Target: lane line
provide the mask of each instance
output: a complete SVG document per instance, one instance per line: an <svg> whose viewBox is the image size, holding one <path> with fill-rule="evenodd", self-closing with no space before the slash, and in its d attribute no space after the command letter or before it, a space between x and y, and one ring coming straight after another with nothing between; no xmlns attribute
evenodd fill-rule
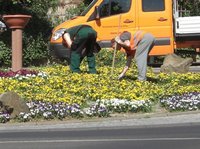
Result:
<svg viewBox="0 0 200 149"><path fill-rule="evenodd" d="M69 142L113 142L130 141L179 141L196 140L200 140L200 138L148 138L144 139L96 139L80 140L35 140L31 141L33 140L27 141L18 140L12 141L0 141L0 144L15 143L60 143L64 142L62 143Z"/></svg>

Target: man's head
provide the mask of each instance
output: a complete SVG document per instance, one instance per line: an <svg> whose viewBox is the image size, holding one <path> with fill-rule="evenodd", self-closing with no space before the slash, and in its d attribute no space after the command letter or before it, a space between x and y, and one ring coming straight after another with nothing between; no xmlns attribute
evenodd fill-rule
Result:
<svg viewBox="0 0 200 149"><path fill-rule="evenodd" d="M121 41L124 42L128 40L130 41L131 37L131 33L126 31L124 31L121 35L120 33L120 37L119 35Z"/></svg>

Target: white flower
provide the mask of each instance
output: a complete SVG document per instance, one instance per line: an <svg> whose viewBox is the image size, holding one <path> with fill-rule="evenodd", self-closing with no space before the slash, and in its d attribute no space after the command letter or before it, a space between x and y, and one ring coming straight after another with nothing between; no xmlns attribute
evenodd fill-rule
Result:
<svg viewBox="0 0 200 149"><path fill-rule="evenodd" d="M30 74L25 75L28 77L29 77L33 76Z"/></svg>
<svg viewBox="0 0 200 149"><path fill-rule="evenodd" d="M16 78L20 76L21 75L17 74L15 76Z"/></svg>
<svg viewBox="0 0 200 149"><path fill-rule="evenodd" d="M34 75L33 73L32 77L36 77L35 73Z"/></svg>
<svg viewBox="0 0 200 149"><path fill-rule="evenodd" d="M27 119L29 115L27 114L26 114L22 117L25 119Z"/></svg>

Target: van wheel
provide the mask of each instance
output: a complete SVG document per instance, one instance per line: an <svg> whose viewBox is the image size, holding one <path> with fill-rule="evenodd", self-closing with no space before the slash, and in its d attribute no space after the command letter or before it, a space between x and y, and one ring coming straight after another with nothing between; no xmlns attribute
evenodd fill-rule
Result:
<svg viewBox="0 0 200 149"><path fill-rule="evenodd" d="M149 56L148 59L147 63L149 67L150 66L155 67L159 67L163 64L164 58L164 56Z"/></svg>

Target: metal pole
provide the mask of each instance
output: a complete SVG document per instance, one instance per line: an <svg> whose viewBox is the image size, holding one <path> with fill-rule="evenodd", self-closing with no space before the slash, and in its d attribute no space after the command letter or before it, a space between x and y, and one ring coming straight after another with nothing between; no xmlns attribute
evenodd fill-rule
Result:
<svg viewBox="0 0 200 149"><path fill-rule="evenodd" d="M117 49L117 45L115 42L115 46L113 56L112 64L111 75L113 75L114 68L115 62L116 53ZM118 36L120 31L121 25L120 27L121 21L121 14L119 17L118 30L118 34L117 34Z"/></svg>

